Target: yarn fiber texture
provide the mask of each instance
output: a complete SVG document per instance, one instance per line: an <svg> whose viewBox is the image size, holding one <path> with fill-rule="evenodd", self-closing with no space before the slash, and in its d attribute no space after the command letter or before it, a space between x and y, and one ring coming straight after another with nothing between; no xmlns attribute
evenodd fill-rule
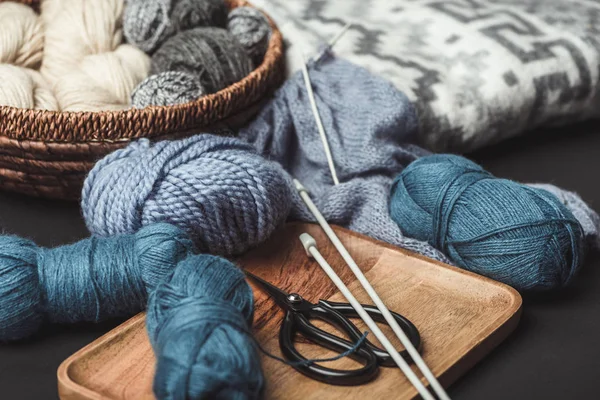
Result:
<svg viewBox="0 0 600 400"><path fill-rule="evenodd" d="M50 87L39 72L31 69L19 67L8 64L0 64L0 106L9 106L28 109L58 110L58 103Z"/></svg>
<svg viewBox="0 0 600 400"><path fill-rule="evenodd" d="M10 2L2 2L0 5L0 64L5 63L27 68L35 69L39 68L42 58L44 42L43 28L39 16L34 12L32 8L20 3Z"/></svg>
<svg viewBox="0 0 600 400"><path fill-rule="evenodd" d="M229 13L227 21L227 29L239 42L244 48L252 60L256 67L261 64L268 47L272 31L269 22L262 12L255 8L246 6L244 7L238 7L234 9Z"/></svg>
<svg viewBox="0 0 600 400"><path fill-rule="evenodd" d="M184 30L205 26L225 27L227 15L227 8L223 0L128 0L125 9L123 20L123 27L125 36L128 42L136 46L147 53L151 53L172 36Z"/></svg>
<svg viewBox="0 0 600 400"><path fill-rule="evenodd" d="M0 341L11 341L25 338L35 333L44 321L56 323L97 322L108 318L129 316L145 308L148 295L193 249L192 243L180 229L168 224L157 224L143 228L133 235L122 235L106 238L92 237L73 244L51 249L40 248L29 240L13 236L0 236Z"/></svg>
<svg viewBox="0 0 600 400"><path fill-rule="evenodd" d="M11 2L0 2L0 106L8 106L29 109L37 109L58 110L58 104L50 86L37 70L40 66L43 54L44 38L42 25L40 17L34 12L32 8L22 4Z"/></svg>
<svg viewBox="0 0 600 400"><path fill-rule="evenodd" d="M197 255L187 258L178 264L171 276L159 285L150 297L146 321L149 337L157 359L157 365L153 388L157 399L184 399L248 400L261 398L264 381L259 355L251 333L253 314L253 294L241 271L227 260L215 256Z"/></svg>
<svg viewBox="0 0 600 400"><path fill-rule="evenodd" d="M279 165L266 160L256 153L251 146L238 139L207 134L201 134L185 139L152 143L147 140L140 140L107 156L96 164L85 181L82 196L82 208L87 227L94 234L102 236L135 232L143 226L157 222L168 222L178 226L187 232L201 250L215 254L237 254L266 240L277 226L284 221L288 214L291 202L289 185Z"/></svg>
<svg viewBox="0 0 600 400"><path fill-rule="evenodd" d="M434 155L419 159L410 164L395 180L391 190L390 213L406 235L426 241L443 252L456 264L469 270L508 284L519 290L543 290L564 286L570 281L581 266L583 255L583 229L573 214L550 192L508 180L496 178L476 164L460 156L448 155Z"/></svg>
<svg viewBox="0 0 600 400"><path fill-rule="evenodd" d="M193 101L205 95L206 91L196 76L187 72L179 71L167 71L155 75L151 75L139 84L133 93L131 102L133 107L138 108L144 108L148 106L167 106L185 103Z"/></svg>
<svg viewBox="0 0 600 400"><path fill-rule="evenodd" d="M41 5L41 16L44 23L45 44L41 73L52 87L62 111L96 111L117 110L129 108L132 90L149 75L150 59L144 52L129 44L123 44L122 21L124 0L44 0Z"/></svg>
<svg viewBox="0 0 600 400"><path fill-rule="evenodd" d="M181 32L165 42L152 56L150 74L156 74L167 71L181 71L197 76L201 84L208 93L214 93L246 77L253 69L252 62L241 44L225 29L213 27L202 27Z"/></svg>

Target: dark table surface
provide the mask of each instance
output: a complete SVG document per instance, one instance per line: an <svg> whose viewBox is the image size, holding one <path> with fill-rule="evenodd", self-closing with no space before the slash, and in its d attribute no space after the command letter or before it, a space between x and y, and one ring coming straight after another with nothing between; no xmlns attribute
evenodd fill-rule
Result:
<svg viewBox="0 0 600 400"><path fill-rule="evenodd" d="M557 399L598 398L600 371L600 253L594 252L589 254L582 272L570 287L560 292L524 295L524 311L520 325L508 339L449 389L449 394L456 399ZM549 182L577 192L593 207L600 208L600 188L597 174L600 169L600 123L596 122L555 130L543 130L482 150L470 156L496 175L525 182ZM99 325L66 326L62 327L48 326L38 335L27 342L0 346L0 399L57 399L56 370L60 363L74 352L117 325L121 320ZM40 245L51 246L68 243L86 236L86 230L77 204L68 204L0 193L0 224L6 233L16 234L32 238Z"/></svg>

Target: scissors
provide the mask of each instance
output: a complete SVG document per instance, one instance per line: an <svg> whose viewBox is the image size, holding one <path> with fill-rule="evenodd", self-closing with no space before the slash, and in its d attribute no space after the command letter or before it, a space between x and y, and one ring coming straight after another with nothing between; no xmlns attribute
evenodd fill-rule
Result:
<svg viewBox="0 0 600 400"><path fill-rule="evenodd" d="M279 334L279 344L283 355L297 371L313 379L335 385L351 386L363 384L375 379L379 371L379 366L392 367L397 366L388 353L365 339L363 344L350 353L349 357L364 365L360 368L348 370L341 370L329 368L311 362L302 355L294 346L294 340L296 333L300 333L307 339L327 349L338 352L346 352L355 348L355 344L363 337L363 333L351 322L350 318L360 318L356 312L349 303L343 303L321 300L314 304L304 299L297 293L289 293L246 271L245 273L285 311L285 316L282 322ZM416 349L420 348L421 341L419 332L412 322L395 312L391 312L393 316ZM317 327L310 322L314 319L321 320L337 328L347 334L350 340L333 335ZM386 323L384 317L375 306L363 305L368 314L377 322ZM410 359L405 349L399 353L409 362Z"/></svg>

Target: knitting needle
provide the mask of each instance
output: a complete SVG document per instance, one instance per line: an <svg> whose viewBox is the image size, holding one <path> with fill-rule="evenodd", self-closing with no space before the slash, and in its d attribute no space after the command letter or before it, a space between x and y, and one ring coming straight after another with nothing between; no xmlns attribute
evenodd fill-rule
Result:
<svg viewBox="0 0 600 400"><path fill-rule="evenodd" d="M307 233L302 233L299 238L306 251L308 256L314 258L317 262L356 311L398 366L417 390L424 400L434 400L435 399L426 388L418 377L388 339L368 313L364 309L354 296L321 254L317 248L315 239Z"/></svg>
<svg viewBox="0 0 600 400"><path fill-rule="evenodd" d="M392 316L389 310L381 300L356 263L323 216L314 204L309 196L308 192L298 180L294 180L296 187L307 206L338 251L351 269L363 287L367 292L382 314L417 366L421 371L430 384L434 391L441 400L450 400L450 398L435 377L418 352ZM322 125L316 104L312 95L312 90L305 60L303 61L303 70L304 78L311 101L312 111L318 126ZM335 170L334 162L329 149L328 143L324 129L319 130L326 154L329 166L335 185L339 184ZM342 29L328 44L330 48L345 34L352 24L348 23Z"/></svg>
<svg viewBox="0 0 600 400"><path fill-rule="evenodd" d="M329 50L335 46L335 45L348 30L353 24L351 22L344 25L344 26L327 44L318 54L313 57L312 56L312 60L318 60Z"/></svg>
<svg viewBox="0 0 600 400"><path fill-rule="evenodd" d="M332 48L337 42L348 30L352 25L352 24L353 23L349 22L328 42L328 48Z"/></svg>
<svg viewBox="0 0 600 400"><path fill-rule="evenodd" d="M403 345L434 391L441 400L450 400L450 398L435 377L420 355L391 314L389 310L382 301L352 257L311 199L306 188L296 179L294 179L294 184L302 199L319 224L345 261L384 317L386 321Z"/></svg>
<svg viewBox="0 0 600 400"><path fill-rule="evenodd" d="M330 171L335 185L339 184L339 180L337 176L333 159L325 132L316 104L307 68L306 58L303 52L299 52L302 60L302 70L305 84L309 98L310 105L315 119L320 136L325 152ZM332 48L347 31L352 25L352 23L347 23L328 43L326 49ZM324 54L325 50L324 50L315 58L318 59Z"/></svg>
<svg viewBox="0 0 600 400"><path fill-rule="evenodd" d="M302 57L302 69L304 80L308 95L310 104L314 115L317 126L325 152L330 171L335 185L339 184L339 182L335 168L334 163L323 125L318 111L312 88L304 55L304 53L301 53Z"/></svg>

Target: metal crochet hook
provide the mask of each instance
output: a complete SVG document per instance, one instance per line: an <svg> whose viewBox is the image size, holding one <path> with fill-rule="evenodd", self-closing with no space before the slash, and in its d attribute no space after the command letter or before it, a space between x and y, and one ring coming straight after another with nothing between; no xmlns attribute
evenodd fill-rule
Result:
<svg viewBox="0 0 600 400"><path fill-rule="evenodd" d="M450 400L450 398L420 355L417 349L413 346L405 333L393 318L389 310L378 295L347 250L313 202L307 190L296 178L294 183L302 199L328 237L383 315L386 321L403 345L438 397L442 400ZM304 78L313 112L326 153L330 171L335 185L339 185L334 163L320 118L314 97L306 64L304 61L303 66ZM398 356L404 366L398 365L425 400L435 399L393 347L387 351ZM336 42L342 35L336 35ZM327 262L321 257L315 259ZM346 26L341 33L346 32Z"/></svg>

